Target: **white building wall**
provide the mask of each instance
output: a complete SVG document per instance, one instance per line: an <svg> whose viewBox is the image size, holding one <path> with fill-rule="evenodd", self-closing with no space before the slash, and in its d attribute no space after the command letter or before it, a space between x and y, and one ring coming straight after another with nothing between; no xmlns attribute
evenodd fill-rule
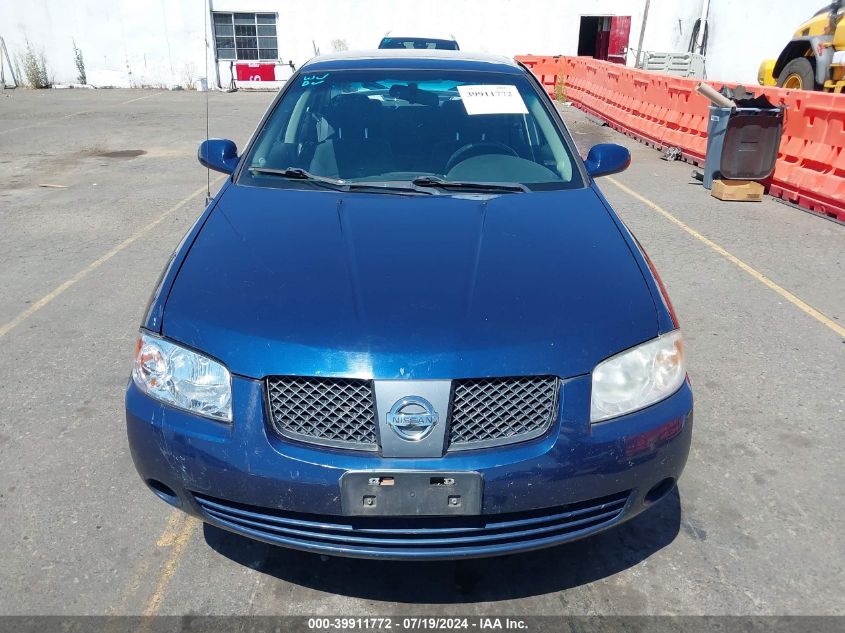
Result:
<svg viewBox="0 0 845 633"><path fill-rule="evenodd" d="M88 82L96 86L139 87L143 86L168 87L183 85L185 77L191 74L196 78L204 75L204 46L203 21L206 15L202 0L1 0L0 5L0 32L13 58L24 53L27 38L34 49L44 53L49 73L55 82L75 84L77 73L73 52L73 41L83 52Z"/></svg>
<svg viewBox="0 0 845 633"><path fill-rule="evenodd" d="M708 77L713 79L749 83L756 83L757 73L761 60L776 59L800 25L811 17L817 11L830 4L830 0L814 0L810 2L792 1L740 0L711 0L709 38L707 57L707 67Z"/></svg>
<svg viewBox="0 0 845 633"><path fill-rule="evenodd" d="M349 49L373 48L388 30L395 35L453 33L463 48L512 56L518 54L573 55L577 52L580 15L632 15L630 48L637 48L645 0L307 0L210 0L215 11L278 12L278 42L280 59L293 61L298 66L314 55L314 45L323 53L332 51L332 40L343 40ZM183 85L205 75L204 42L205 0L1 0L0 5L0 32L13 56L23 52L26 38L45 55L50 73L57 83L73 83L76 78L72 44L74 40L83 52L89 83L99 86L146 86L169 87ZM777 55L799 23L818 8L791 0L711 0L707 69L709 78L754 83L760 60ZM652 0L644 42L646 51L686 52L693 23L700 14L703 0ZM225 88L229 81L229 63L221 63L220 77ZM280 66L276 77L287 77L291 70ZM209 84L217 83L211 67Z"/></svg>

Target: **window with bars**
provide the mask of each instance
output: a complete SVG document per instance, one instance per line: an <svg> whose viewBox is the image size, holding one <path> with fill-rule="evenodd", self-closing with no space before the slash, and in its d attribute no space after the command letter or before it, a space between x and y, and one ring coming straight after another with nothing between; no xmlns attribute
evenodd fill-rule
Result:
<svg viewBox="0 0 845 633"><path fill-rule="evenodd" d="M213 19L216 51L218 60L278 60L278 51L275 13L220 13L214 12Z"/></svg>

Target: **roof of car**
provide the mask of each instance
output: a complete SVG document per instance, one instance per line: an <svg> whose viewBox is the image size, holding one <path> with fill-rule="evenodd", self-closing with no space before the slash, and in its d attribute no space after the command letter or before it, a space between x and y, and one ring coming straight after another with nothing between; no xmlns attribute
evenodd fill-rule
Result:
<svg viewBox="0 0 845 633"><path fill-rule="evenodd" d="M374 68L385 69L451 69L493 71L509 73L522 73L522 68L511 58L481 53L433 49L374 49L362 51L346 51L319 56L311 59L302 66L303 72Z"/></svg>
<svg viewBox="0 0 845 633"><path fill-rule="evenodd" d="M389 40L393 39L398 40L429 40L456 41L455 37L451 35L399 35L388 34L383 37L382 40L388 39Z"/></svg>

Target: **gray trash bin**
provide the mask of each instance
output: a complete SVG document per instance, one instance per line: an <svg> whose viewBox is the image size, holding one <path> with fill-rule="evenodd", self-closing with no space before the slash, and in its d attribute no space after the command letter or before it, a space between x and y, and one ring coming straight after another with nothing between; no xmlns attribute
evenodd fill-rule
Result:
<svg viewBox="0 0 845 633"><path fill-rule="evenodd" d="M705 189L711 189L713 180L719 178L734 180L764 180L773 173L778 154L783 126L784 109L775 107L742 107L743 102L739 101L736 109L711 106L708 127L708 139L703 182ZM757 105L761 103L758 99L752 101Z"/></svg>

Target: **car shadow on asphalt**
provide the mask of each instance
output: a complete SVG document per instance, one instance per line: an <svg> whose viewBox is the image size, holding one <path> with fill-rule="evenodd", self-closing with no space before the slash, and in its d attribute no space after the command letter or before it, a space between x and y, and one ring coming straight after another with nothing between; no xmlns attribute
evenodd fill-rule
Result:
<svg viewBox="0 0 845 633"><path fill-rule="evenodd" d="M681 526L681 506L679 492L677 488L653 507L623 525L582 540L547 549L501 557L464 560L419 562L366 560L335 557L323 559L317 555L269 545L205 524L204 535L207 544L218 553L240 564L281 580L328 593L364 599L403 603L439 604L502 601L557 592L593 582L632 567L673 542Z"/></svg>

